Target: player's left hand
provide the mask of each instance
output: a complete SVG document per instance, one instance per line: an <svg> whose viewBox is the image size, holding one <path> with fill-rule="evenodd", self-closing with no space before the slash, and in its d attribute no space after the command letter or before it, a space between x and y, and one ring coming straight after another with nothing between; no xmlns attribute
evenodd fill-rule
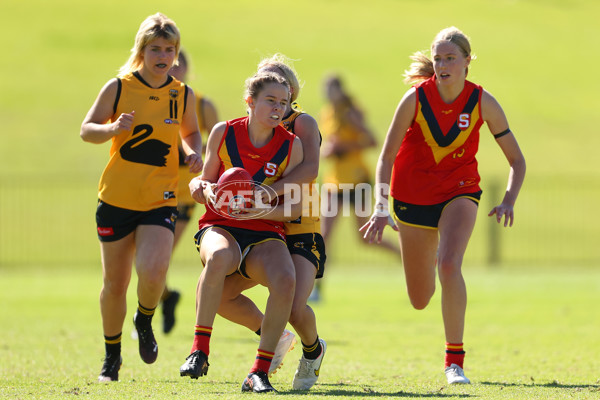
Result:
<svg viewBox="0 0 600 400"><path fill-rule="evenodd" d="M203 163L201 155L200 155L196 153L193 153L186 156L184 162L189 166L189 170L191 173L195 173L197 174L201 172L203 168Z"/></svg>
<svg viewBox="0 0 600 400"><path fill-rule="evenodd" d="M371 217L368 222L363 225L359 230L360 232L364 232L364 238L370 243L376 242L381 244L383 232L387 225L391 226L395 231L398 231L398 228L394 222L392 217L388 214L387 216L378 216L375 212Z"/></svg>
<svg viewBox="0 0 600 400"><path fill-rule="evenodd" d="M514 211L512 206L503 203L493 208L488 215L488 216L492 217L495 213L498 224L501 223L503 216L504 218L504 227L512 227L514 220Z"/></svg>

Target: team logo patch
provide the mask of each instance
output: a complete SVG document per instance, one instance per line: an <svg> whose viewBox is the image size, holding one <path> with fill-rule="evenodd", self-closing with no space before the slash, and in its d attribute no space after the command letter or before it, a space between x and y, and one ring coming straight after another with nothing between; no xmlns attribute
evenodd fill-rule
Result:
<svg viewBox="0 0 600 400"><path fill-rule="evenodd" d="M175 124L175 125L179 125L179 121L168 118L164 120L164 123L168 125Z"/></svg>
<svg viewBox="0 0 600 400"><path fill-rule="evenodd" d="M468 178L470 179L463 180L459 182L459 186L462 187L475 185L476 183L476 179L474 178Z"/></svg>
<svg viewBox="0 0 600 400"><path fill-rule="evenodd" d="M166 200L173 198L175 198L175 195L173 191L165 191L167 192L163 192L163 199Z"/></svg>
<svg viewBox="0 0 600 400"><path fill-rule="evenodd" d="M99 235L103 237L115 235L112 227L98 227L97 230Z"/></svg>
<svg viewBox="0 0 600 400"><path fill-rule="evenodd" d="M470 119L471 115L467 113L462 113L459 115L458 122L458 127L463 130L468 128L470 125Z"/></svg>
<svg viewBox="0 0 600 400"><path fill-rule="evenodd" d="M264 168L264 172L266 176L271 176L269 177L275 176L278 167L277 164L270 162L266 162Z"/></svg>

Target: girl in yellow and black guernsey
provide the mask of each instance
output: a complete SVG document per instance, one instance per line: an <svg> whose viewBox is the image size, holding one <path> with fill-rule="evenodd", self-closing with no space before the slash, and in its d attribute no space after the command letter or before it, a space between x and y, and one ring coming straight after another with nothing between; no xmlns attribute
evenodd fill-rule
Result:
<svg viewBox="0 0 600 400"><path fill-rule="evenodd" d="M109 161L102 175L99 186L99 200L96 214L97 230L101 246L104 284L100 296L100 302L106 354L98 381L117 381L121 362L121 340L123 324L127 310L126 296L134 260L138 277L138 307L134 317L134 324L138 334L140 356L145 363L154 363L158 354L158 347L152 331L151 321L163 291L172 248L174 227L177 216L178 155L177 148L178 135L181 135L187 163L191 172L198 173L202 170L202 146L195 111L195 101L192 90L167 74L176 61L180 45L180 34L174 22L159 12L147 18L140 26L130 58L120 71L118 78L110 80L103 88L82 124L80 135L85 142L102 143L112 139Z"/></svg>

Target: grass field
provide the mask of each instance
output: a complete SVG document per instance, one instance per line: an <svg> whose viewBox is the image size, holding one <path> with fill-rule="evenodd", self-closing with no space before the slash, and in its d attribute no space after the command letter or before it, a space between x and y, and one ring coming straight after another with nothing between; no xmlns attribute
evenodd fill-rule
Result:
<svg viewBox="0 0 600 400"><path fill-rule="evenodd" d="M600 300L600 272L596 270L527 269L490 271L484 268L472 267L465 269L470 301L465 341L467 353L465 369L474 384L461 387L447 386L442 370L444 342L438 293L425 311L415 311L408 305L401 268L333 268L329 272L324 301L315 306L321 335L329 344L318 384L309 392L296 393L291 390L291 381L300 353L299 345L290 353L272 382L285 398L466 398L489 399L595 399L600 395L600 374L598 323L600 312L596 306ZM197 381L179 377L178 370L192 345L194 279L200 270L190 265L175 265L170 272L170 283L184 292L178 313L178 323L169 337L157 332L160 351L158 361L149 367L137 355L137 343L129 338L131 312L128 314L123 343L124 364L121 370L119 384L94 384L100 368L103 350L98 304L100 269L29 269L26 274L15 270L0 272L1 335L0 356L0 399L141 399L182 399L249 398L240 393L241 381L251 365L258 344L254 333L218 318L214 328L208 376ZM255 290L252 294L260 304L264 299L264 290ZM132 311L137 299L130 297ZM161 319L158 315L154 324L159 327Z"/></svg>
<svg viewBox="0 0 600 400"><path fill-rule="evenodd" d="M158 362L150 367L140 362L135 343L125 336L121 383L114 385L94 385L103 354L98 298L101 281L94 217L97 183L108 156L109 145L91 146L78 137L80 124L99 91L127 59L138 26L145 17L160 10L177 22L194 71L189 85L213 98L223 120L243 115L242 86L261 58L279 51L297 60L294 64L304 84L299 102L316 117L323 102L321 83L326 73L338 70L362 105L378 138L382 141L397 103L406 89L401 77L414 51L427 49L436 32L453 24L469 34L476 57L468 77L491 91L502 104L527 159L529 172L516 208L516 225L508 231L490 225L485 215L499 199L507 177L506 161L484 127L478 156L484 192L479 218L464 263L469 296L466 338L468 375L475 383L467 387L447 387L442 373L443 339L438 293L427 310L418 312L408 306L400 263L378 250L359 245L352 220L341 220L329 249L325 302L316 307L321 334L330 344L319 386L309 393L293 394L290 383L300 351L297 347L272 382L287 398L420 398L537 399L600 398L599 328L600 272L600 225L596 209L600 194L600 168L594 151L600 146L597 80L593 68L600 63L597 45L600 2L585 0L402 0L308 0L300 2L253 1L128 1L79 2L72 0L3 0L0 5L7 37L0 88L0 305L0 399L116 398L236 398L257 346L254 334L228 323L216 322L209 378L198 382L179 378L177 371L191 344L193 289L199 271L196 254L189 239L175 253L169 282L185 291L177 328L169 338L158 334L161 351ZM500 262L492 267L487 264L494 236L499 244ZM367 155L374 169L378 148ZM263 301L264 290L255 290L252 296Z"/></svg>

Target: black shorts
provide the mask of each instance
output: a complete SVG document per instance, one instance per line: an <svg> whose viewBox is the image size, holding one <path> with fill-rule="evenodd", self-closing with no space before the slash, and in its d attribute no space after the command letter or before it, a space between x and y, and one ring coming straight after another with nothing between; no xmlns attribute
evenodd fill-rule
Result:
<svg viewBox="0 0 600 400"><path fill-rule="evenodd" d="M238 245L241 255L241 259L236 272L248 279L251 279L246 272L245 267L245 258L254 246L270 240L279 240L285 244L284 240L278 233L269 231L256 231L220 225L214 225L212 226L208 226L198 231L194 237L196 245L198 251L200 251L201 242L205 233L210 229L214 227L220 228L228 232Z"/></svg>
<svg viewBox="0 0 600 400"><path fill-rule="evenodd" d="M479 191L474 193L462 194L455 196L448 200L438 204L430 205L416 205L399 201L400 200L393 199L393 210L395 218L400 222L406 225L432 229L437 229L439 220L444 209L451 202L459 198L466 198L478 205L481 197L482 191Z"/></svg>
<svg viewBox="0 0 600 400"><path fill-rule="evenodd" d="M195 207L195 203L188 203L186 204L178 204L177 208L178 214L178 220L183 221L189 221L191 218L193 214Z"/></svg>
<svg viewBox="0 0 600 400"><path fill-rule="evenodd" d="M286 240L288 249L291 254L296 254L302 256L314 265L316 269L316 274L315 278L318 279L323 277L326 259L325 246L324 241L320 233L309 233L288 235Z"/></svg>
<svg viewBox="0 0 600 400"><path fill-rule="evenodd" d="M131 233L140 225L156 225L165 227L174 232L177 215L177 211L176 207L162 207L146 211L137 211L116 207L99 200L98 202L96 215L97 231L99 240L103 242L110 242L119 240Z"/></svg>

